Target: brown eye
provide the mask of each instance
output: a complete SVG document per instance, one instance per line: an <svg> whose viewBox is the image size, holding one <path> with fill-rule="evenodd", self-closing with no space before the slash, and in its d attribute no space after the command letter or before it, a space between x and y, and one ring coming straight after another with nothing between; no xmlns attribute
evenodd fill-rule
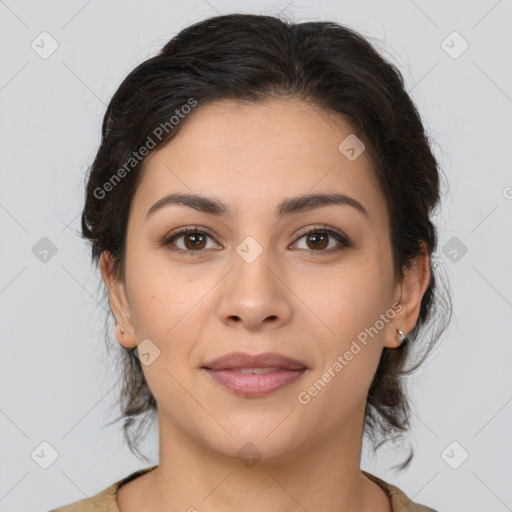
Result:
<svg viewBox="0 0 512 512"><path fill-rule="evenodd" d="M205 249L214 249L216 245L215 241L211 235L196 228L189 228L180 231L169 236L161 243L165 246L169 245L174 246L173 250L191 255L198 255L207 252ZM213 243L208 248L208 239L212 240Z"/></svg>
<svg viewBox="0 0 512 512"><path fill-rule="evenodd" d="M350 247L351 244L348 238L343 234L334 230L325 228L315 228L303 234L294 242L297 244L304 238L306 247L299 247L299 249L303 249L307 251L311 254L316 253L327 253L339 251L344 247Z"/></svg>
<svg viewBox="0 0 512 512"><path fill-rule="evenodd" d="M324 249L327 247L329 240L329 236L324 233L311 233L306 235L308 246L312 249Z"/></svg>
<svg viewBox="0 0 512 512"><path fill-rule="evenodd" d="M183 235L184 244L187 249L195 250L202 249L206 246L205 241L206 239L205 235L197 233L191 233Z"/></svg>

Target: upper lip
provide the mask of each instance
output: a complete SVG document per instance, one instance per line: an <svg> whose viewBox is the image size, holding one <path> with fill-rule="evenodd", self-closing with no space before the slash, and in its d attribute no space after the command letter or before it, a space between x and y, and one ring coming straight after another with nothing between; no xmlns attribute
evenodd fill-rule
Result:
<svg viewBox="0 0 512 512"><path fill-rule="evenodd" d="M268 367L292 370L306 369L305 365L299 361L277 353L267 353L252 355L240 352L235 352L219 357L205 364L203 368L218 370L240 368L266 368Z"/></svg>

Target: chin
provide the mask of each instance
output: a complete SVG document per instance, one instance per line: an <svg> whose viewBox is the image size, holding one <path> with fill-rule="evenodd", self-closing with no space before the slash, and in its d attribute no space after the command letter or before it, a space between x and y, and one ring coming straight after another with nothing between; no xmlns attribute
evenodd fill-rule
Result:
<svg viewBox="0 0 512 512"><path fill-rule="evenodd" d="M244 465L248 467L252 467L257 464L283 462L292 458L294 453L298 452L298 444L297 433L293 433L284 428L278 433L279 427L274 431L267 425L261 425L261 428L257 428L249 423L240 431L229 430L234 437L231 437L225 433L221 438L205 440L209 445L210 449L222 456L237 460ZM275 425L279 425L278 421Z"/></svg>

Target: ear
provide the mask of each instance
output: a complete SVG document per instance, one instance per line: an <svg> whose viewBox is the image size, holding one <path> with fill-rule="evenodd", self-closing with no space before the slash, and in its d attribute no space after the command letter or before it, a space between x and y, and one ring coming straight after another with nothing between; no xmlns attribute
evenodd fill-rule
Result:
<svg viewBox="0 0 512 512"><path fill-rule="evenodd" d="M412 331L416 324L418 319L423 296L430 282L430 261L426 244L422 241L421 243L422 247L420 254L416 257L412 266L410 269L404 268L404 278L397 284L394 303L400 303L395 309L397 312L394 318L394 322L390 322L391 332L386 333L384 345L388 348L397 348L401 343L397 338L399 335L397 329L401 330L406 334Z"/></svg>
<svg viewBox="0 0 512 512"><path fill-rule="evenodd" d="M115 337L119 344L126 348L133 348L137 346L136 340L132 323L130 309L126 294L124 283L113 274L112 255L107 251L103 251L100 257L99 265L102 277L108 290L111 309L116 323L114 333ZM123 333L121 329L125 329Z"/></svg>

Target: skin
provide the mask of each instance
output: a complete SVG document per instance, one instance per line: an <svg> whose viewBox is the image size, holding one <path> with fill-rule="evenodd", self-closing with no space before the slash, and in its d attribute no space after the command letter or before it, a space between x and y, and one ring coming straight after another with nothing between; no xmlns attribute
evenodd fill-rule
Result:
<svg viewBox="0 0 512 512"><path fill-rule="evenodd" d="M127 231L126 274L124 282L112 275L110 254L102 254L100 266L116 320L115 337L124 348L133 348L148 337L161 353L149 366L143 366L144 375L158 405L160 455L159 468L124 485L116 496L121 512L167 511L248 512L345 511L391 511L385 491L360 473L364 413L367 393L384 347L397 348L397 327L408 333L417 323L421 299L429 283L428 254L422 253L400 282L393 272L387 208L367 151L351 162L337 147L354 130L341 118L296 99L280 98L257 105L223 100L194 110L177 137L147 157L143 178L132 201ZM302 361L309 368L297 382L263 398L240 397L213 381L201 367L211 360L234 351L252 353L277 352ZM402 306L369 343L306 405L297 400L298 393L308 390L351 344L360 332L372 325L397 302ZM304 193L343 193L359 201L368 212L368 218L350 205L329 205L277 219L273 211L282 200ZM172 191L213 196L232 207L233 217L222 218L181 205L168 206L145 218L150 206ZM160 243L171 231L196 225L214 235L200 245L202 253L190 256L171 251L173 247L194 252L196 241L183 236L165 247ZM304 232L324 224L344 233L352 243L348 248L331 236L319 249ZM249 264L235 250L248 235L255 239L264 252ZM252 466L245 465L236 454L249 442L256 446L262 457Z"/></svg>

